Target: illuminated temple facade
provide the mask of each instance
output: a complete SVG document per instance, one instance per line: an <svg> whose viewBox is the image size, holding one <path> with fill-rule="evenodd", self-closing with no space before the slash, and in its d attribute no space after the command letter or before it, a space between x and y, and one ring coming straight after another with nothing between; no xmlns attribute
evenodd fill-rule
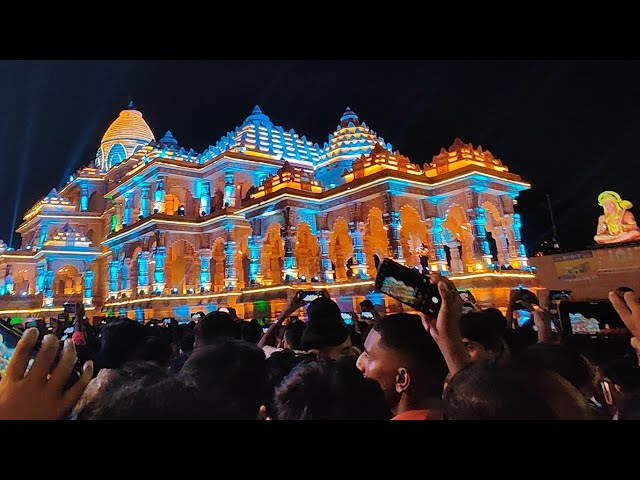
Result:
<svg viewBox="0 0 640 480"><path fill-rule="evenodd" d="M23 240L19 249L12 250L0 242L0 315L53 315L66 302L82 302L97 315L107 310L133 318L188 317L190 313L233 305L244 318L275 316L297 289L328 289L344 311L357 310L357 304L366 296L388 312L400 308L396 302L372 291L376 267L387 256L409 266L449 274L461 288L472 288L482 304L504 304L509 288L519 284L534 286L535 282L520 237L520 217L513 209L519 192L531 187L489 152L456 139L448 149L443 149L423 168L410 162L348 108L322 146L276 124L256 106L244 122L201 153L182 147L169 131L157 139L141 113L131 103L107 129L93 162L75 173L60 191L53 189L27 212L17 231Z"/></svg>

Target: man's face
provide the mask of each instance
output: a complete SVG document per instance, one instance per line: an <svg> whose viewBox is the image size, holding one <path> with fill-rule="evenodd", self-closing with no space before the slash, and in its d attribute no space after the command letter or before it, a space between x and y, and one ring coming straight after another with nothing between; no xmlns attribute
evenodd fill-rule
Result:
<svg viewBox="0 0 640 480"><path fill-rule="evenodd" d="M463 336L462 341L470 358L471 362L475 362L487 359L493 358L494 355L489 351L485 349L483 345L476 341L470 340Z"/></svg>
<svg viewBox="0 0 640 480"><path fill-rule="evenodd" d="M396 389L396 379L400 362L399 358L390 350L381 345L381 336L379 332L372 329L368 335L364 345L365 351L359 357L356 364L365 377L372 379L377 381L384 393L388 406L392 408L396 406L400 398L400 394Z"/></svg>
<svg viewBox="0 0 640 480"><path fill-rule="evenodd" d="M354 351L352 347L352 342L350 337L346 337L348 338L341 344L336 346L324 348L320 352L321 354L333 360L337 360L345 356L354 356Z"/></svg>

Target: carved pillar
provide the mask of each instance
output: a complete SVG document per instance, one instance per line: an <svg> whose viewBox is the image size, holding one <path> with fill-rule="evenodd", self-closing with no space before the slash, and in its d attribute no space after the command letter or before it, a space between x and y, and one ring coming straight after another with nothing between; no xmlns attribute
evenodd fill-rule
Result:
<svg viewBox="0 0 640 480"><path fill-rule="evenodd" d="M122 221L122 226L123 228L131 224L131 215L132 211L131 204L131 193L125 193L124 196L123 210Z"/></svg>
<svg viewBox="0 0 640 480"><path fill-rule="evenodd" d="M150 255L150 251L141 251L138 256L138 284L137 291L145 294L149 294L149 266L148 264Z"/></svg>
<svg viewBox="0 0 640 480"><path fill-rule="evenodd" d="M154 213L163 212L165 209L165 203L166 193L164 187L164 177L160 176L157 180L156 185L156 189L154 195Z"/></svg>
<svg viewBox="0 0 640 480"><path fill-rule="evenodd" d="M6 267L4 281L5 288L5 292L9 294L13 293L14 289L14 282L12 272L12 265L7 265Z"/></svg>
<svg viewBox="0 0 640 480"><path fill-rule="evenodd" d="M351 236L354 253L354 263L350 266L354 276L361 278L368 278L367 272L368 268L366 256L363 246L364 222L360 221L355 221L349 223L349 228Z"/></svg>
<svg viewBox="0 0 640 480"><path fill-rule="evenodd" d="M200 291L210 291L212 286L210 270L210 263L212 256L212 252L210 248L202 248L199 250L200 268Z"/></svg>
<svg viewBox="0 0 640 480"><path fill-rule="evenodd" d="M509 250L511 263L514 268L522 268L528 266L528 260L526 256L526 252L524 246L521 242L521 238L520 234L521 224L520 215L516 213L507 215L503 219L503 223L509 243Z"/></svg>
<svg viewBox="0 0 640 480"><path fill-rule="evenodd" d="M38 245L38 250L42 249L44 245L45 240L47 239L48 233L48 226L47 224L43 224L41 228L40 233Z"/></svg>
<svg viewBox="0 0 640 480"><path fill-rule="evenodd" d="M83 211L88 211L89 203L89 193L88 195L89 190L88 185L84 184L81 184L80 187L81 192L80 203L80 211L85 212Z"/></svg>
<svg viewBox="0 0 640 480"><path fill-rule="evenodd" d="M153 289L155 293L163 293L166 285L165 280L165 273L164 266L165 268L166 248L163 246L158 246L155 248L154 255L155 264L154 271L154 278Z"/></svg>
<svg viewBox="0 0 640 480"><path fill-rule="evenodd" d="M288 275L289 279L294 279L298 278L298 274L297 263L294 250L296 238L295 235L295 230L291 227L283 227L281 234L284 242L284 253L282 278L286 279Z"/></svg>
<svg viewBox="0 0 640 480"><path fill-rule="evenodd" d="M132 264L133 262L131 258L124 258L121 265L121 274L120 293L131 299L132 294L131 281L130 275L131 277Z"/></svg>
<svg viewBox="0 0 640 480"><path fill-rule="evenodd" d="M332 268L332 264L331 260L329 256L329 237L330 231L322 229L324 230L320 230L320 234L318 239L319 243L321 259L321 272L325 282L334 282L334 271Z"/></svg>
<svg viewBox="0 0 640 480"><path fill-rule="evenodd" d="M509 248L504 227L500 226L492 228L492 233L493 237L496 242L497 253L498 257L498 263L501 265L506 265L510 264L510 255Z"/></svg>
<svg viewBox="0 0 640 480"><path fill-rule="evenodd" d="M483 264L487 266L492 264L493 261L488 242L486 236L486 232L485 228L486 218L484 209L477 206L473 212L471 223L474 240L474 254L479 253ZM479 252L475 252L475 250L479 250Z"/></svg>
<svg viewBox="0 0 640 480"><path fill-rule="evenodd" d="M149 192L150 188L148 184L143 184L141 187L140 210L140 214L143 218L148 216L150 213L149 209L150 207Z"/></svg>
<svg viewBox="0 0 640 480"><path fill-rule="evenodd" d="M200 213L205 216L211 212L211 186L209 181L202 181L200 184Z"/></svg>
<svg viewBox="0 0 640 480"><path fill-rule="evenodd" d="M433 236L433 247L431 250L433 253L433 259L430 258L430 269L434 272L433 265L436 265L436 271L447 273L448 269L446 255L444 248L442 219L438 217L434 217L431 232Z"/></svg>
<svg viewBox="0 0 640 480"><path fill-rule="evenodd" d="M400 228L401 230L400 212L392 211L387 216L388 240L393 258L397 263L405 264L406 262L403 255L400 239Z"/></svg>
<svg viewBox="0 0 640 480"><path fill-rule="evenodd" d="M237 277L235 264L236 242L229 237L224 243L225 255L225 276L224 281L225 285L225 289L232 290L236 288L237 282Z"/></svg>
<svg viewBox="0 0 640 480"><path fill-rule="evenodd" d="M225 183L223 197L223 207L235 207L235 195L234 174L230 172L225 174Z"/></svg>
<svg viewBox="0 0 640 480"><path fill-rule="evenodd" d="M94 277L94 273L90 270L86 270L84 273L84 295L83 302L85 306L91 306L93 303L93 291L92 289Z"/></svg>
<svg viewBox="0 0 640 480"><path fill-rule="evenodd" d="M120 263L117 257L118 254L117 251L113 253L114 257L112 259L109 263L109 293L111 297L117 297L119 290L119 285L118 278L120 270Z"/></svg>
<svg viewBox="0 0 640 480"><path fill-rule="evenodd" d="M255 236L249 236L248 242L250 258L249 273L249 277L252 282L256 284L262 284L264 276L260 269L260 249L262 241L261 237Z"/></svg>
<svg viewBox="0 0 640 480"><path fill-rule="evenodd" d="M47 270L45 273L44 286L44 299L43 304L45 307L49 307L53 306L53 298L54 294L53 289L53 284L55 276L55 271L51 270Z"/></svg>
<svg viewBox="0 0 640 480"><path fill-rule="evenodd" d="M37 271L36 282L36 289L35 293L38 294L44 292L44 287L46 271L46 265L43 263L41 263L36 266Z"/></svg>
<svg viewBox="0 0 640 480"><path fill-rule="evenodd" d="M463 273L464 269L462 261L460 255L459 246L459 242L453 242L448 245L450 250L451 262L451 273L456 274Z"/></svg>

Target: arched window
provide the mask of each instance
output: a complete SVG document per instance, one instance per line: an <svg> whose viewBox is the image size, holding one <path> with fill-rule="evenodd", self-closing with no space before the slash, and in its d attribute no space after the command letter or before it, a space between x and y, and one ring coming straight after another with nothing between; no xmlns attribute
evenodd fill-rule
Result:
<svg viewBox="0 0 640 480"><path fill-rule="evenodd" d="M116 144L110 149L107 162L109 168L110 168L120 163L126 159L126 153L125 149L122 144Z"/></svg>

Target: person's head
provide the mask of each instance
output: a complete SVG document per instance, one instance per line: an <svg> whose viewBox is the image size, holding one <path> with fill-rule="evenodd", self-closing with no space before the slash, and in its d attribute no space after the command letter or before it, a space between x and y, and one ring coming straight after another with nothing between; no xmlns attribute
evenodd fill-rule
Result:
<svg viewBox="0 0 640 480"><path fill-rule="evenodd" d="M302 350L302 336L305 330L306 324L300 321L290 323L285 327L284 338L284 348L294 350Z"/></svg>
<svg viewBox="0 0 640 480"><path fill-rule="evenodd" d="M264 351L256 345L241 340L224 339L212 344L196 349L185 363L179 375L187 384L195 386L199 391L209 411L208 417L218 419L256 419L263 399L266 376L266 361Z"/></svg>
<svg viewBox="0 0 640 480"><path fill-rule="evenodd" d="M275 390L275 407L278 420L386 420L390 418L390 412L380 387L374 380L364 378L352 362L347 359L335 361L320 357L319 358L301 363L292 370Z"/></svg>
<svg viewBox="0 0 640 480"><path fill-rule="evenodd" d="M243 322L241 326L241 339L246 341L250 343L258 344L263 334L262 328L256 320L253 320L249 322Z"/></svg>
<svg viewBox="0 0 640 480"><path fill-rule="evenodd" d="M194 342L194 335L186 331L180 339L180 352L187 354L193 352Z"/></svg>
<svg viewBox="0 0 640 480"><path fill-rule="evenodd" d="M310 321L323 318L329 318L341 320L341 311L338 305L332 299L325 297L320 297L310 303L307 307L306 313L309 320Z"/></svg>
<svg viewBox="0 0 640 480"><path fill-rule="evenodd" d="M370 311L374 310L374 306L371 300L367 299L364 300L359 303L359 304L361 311Z"/></svg>
<svg viewBox="0 0 640 480"><path fill-rule="evenodd" d="M301 342L302 350L326 356L332 359L337 359L343 356L353 356L352 344L349 330L344 324L340 316L336 317L338 318L321 316L310 320L307 324L302 335Z"/></svg>
<svg viewBox="0 0 640 480"><path fill-rule="evenodd" d="M240 327L231 317L227 312L215 311L208 314L197 323L194 330L194 334L195 340L194 345L194 349L210 344L222 338L240 339Z"/></svg>
<svg viewBox="0 0 640 480"><path fill-rule="evenodd" d="M296 352L290 349L283 349L285 350L276 351L269 356L266 361L266 378L264 404L266 408L267 417L275 418L276 414L273 403L274 399L275 389L290 372L299 364L304 361L316 358L314 355Z"/></svg>
<svg viewBox="0 0 640 480"><path fill-rule="evenodd" d="M591 419L591 413L586 400L574 387L561 377L553 372L527 367L510 362L491 360L484 360L469 364L454 375L449 382L443 396L445 420L560 420Z"/></svg>
<svg viewBox="0 0 640 480"><path fill-rule="evenodd" d="M171 356L171 347L167 338L155 336L148 336L145 340L140 349L136 355L136 358L140 360L154 362L163 367L167 365Z"/></svg>
<svg viewBox="0 0 640 480"><path fill-rule="evenodd" d="M593 394L592 372L584 358L579 354L566 346L540 343L538 343L521 351L515 358L518 363L522 365L549 370L555 372L571 383L575 387L589 399Z"/></svg>
<svg viewBox="0 0 640 480"><path fill-rule="evenodd" d="M169 376L164 369L152 362L131 362L116 370L109 370L109 379L101 385L99 392L93 396L79 413L77 419L82 420L145 420L197 419L202 416L202 410L199 406L196 389L187 386L177 378Z"/></svg>
<svg viewBox="0 0 640 480"><path fill-rule="evenodd" d="M376 380L384 392L388 405L396 414L414 408L420 404L440 398L444 380L448 370L443 356L434 340L424 328L420 316L404 313L384 316L375 323L365 342L365 350L358 359L357 365L365 377Z"/></svg>
<svg viewBox="0 0 640 480"><path fill-rule="evenodd" d="M126 362L135 358L137 353L142 347L145 341L146 335L145 327L138 323L127 319L119 319L109 323L103 327L100 334L101 340L101 345L98 362L100 368L119 368Z"/></svg>
<svg viewBox="0 0 640 480"><path fill-rule="evenodd" d="M472 362L480 360L499 357L503 353L504 345L500 331L491 315L487 315L484 311L475 311L463 314L460 320L460 329L462 337L462 341L466 348Z"/></svg>

